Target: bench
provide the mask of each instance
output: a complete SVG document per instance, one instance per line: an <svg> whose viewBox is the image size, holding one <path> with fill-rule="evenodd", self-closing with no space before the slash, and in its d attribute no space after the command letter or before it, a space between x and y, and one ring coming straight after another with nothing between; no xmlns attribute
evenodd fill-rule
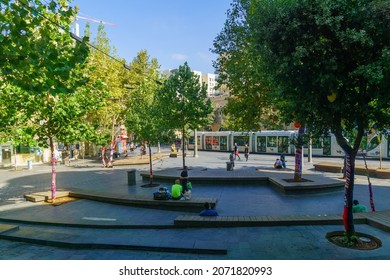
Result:
<svg viewBox="0 0 390 280"><path fill-rule="evenodd" d="M198 212L204 209L204 203L209 202L214 208L218 200L215 198L211 198L193 197L189 200L154 200L152 193L150 196L140 195L120 195L100 193L89 193L73 192L69 192L69 196L71 197L99 201L108 203L125 205L139 207L151 208L160 209L181 211Z"/></svg>
<svg viewBox="0 0 390 280"><path fill-rule="evenodd" d="M317 164L313 164L315 168L316 172L317 171L336 173L342 173L343 165L344 164L340 164L325 162L321 162ZM383 179L389 179L390 177L390 169L368 168L368 173L370 177L373 177ZM355 167L355 175L359 175L366 176L367 174L367 170L365 166L357 165Z"/></svg>
<svg viewBox="0 0 390 280"><path fill-rule="evenodd" d="M178 227L238 227L279 226L316 225L339 225L343 223L341 215L300 215L278 216L199 216L181 215L174 219L174 225ZM354 214L354 222L357 224L362 224L366 223L366 217Z"/></svg>
<svg viewBox="0 0 390 280"><path fill-rule="evenodd" d="M316 171L328 172L335 173L342 173L343 165L341 164L331 163L325 162L321 162L317 164L313 164L315 168Z"/></svg>

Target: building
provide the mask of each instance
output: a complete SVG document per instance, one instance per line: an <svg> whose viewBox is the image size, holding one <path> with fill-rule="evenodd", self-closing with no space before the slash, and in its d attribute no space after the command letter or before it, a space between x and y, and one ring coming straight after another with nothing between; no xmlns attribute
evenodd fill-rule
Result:
<svg viewBox="0 0 390 280"><path fill-rule="evenodd" d="M207 87L207 97L211 98L217 96L224 95L225 91L219 88L217 88L217 81L218 75L216 74L207 73L203 73L199 71L193 70L192 72L195 74L199 76L199 82L200 84L204 83ZM177 71L177 69L170 69L162 71L162 74L167 77L168 77Z"/></svg>

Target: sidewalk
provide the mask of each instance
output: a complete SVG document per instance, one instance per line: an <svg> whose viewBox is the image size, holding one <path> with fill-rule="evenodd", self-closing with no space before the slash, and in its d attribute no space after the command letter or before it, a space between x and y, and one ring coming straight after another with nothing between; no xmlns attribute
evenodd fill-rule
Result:
<svg viewBox="0 0 390 280"><path fill-rule="evenodd" d="M98 202L90 200L82 199L56 206L42 203L24 202L0 207L0 238L14 241L0 240L0 249L6 249L0 258L5 259L390 259L390 233L364 224L356 224L356 230L376 236L382 240L383 246L373 251L357 251L337 247L326 240L324 236L329 231L342 230L342 225L317 225L319 224L217 228L179 228L174 225L175 218L184 215L194 215L194 213L180 211L160 210ZM245 181L238 184L194 184L194 195L218 198L217 210L221 216L268 217L317 215L321 219L328 215L340 215L343 205L343 189L319 193L305 193L285 194L267 183L254 185ZM141 176L137 176L137 185L127 186L127 170L134 167L138 174L149 174L149 164L125 165L118 165L111 169L102 169L98 163L88 162L83 165L77 162L74 166L59 166L57 175L59 188L110 194L117 196L150 195L155 189L141 187L144 183ZM275 172L270 169L276 156L251 155L249 161L237 161L235 172L226 171L227 153L199 152L199 157L186 157L186 164L190 167L189 176L195 179L198 174L207 173L214 179L222 174L228 178L238 178L243 175ZM0 182L1 186L30 186L29 191L44 190L50 181L50 166L33 167L35 169L17 174L2 170ZM154 176L164 174L174 177L179 176L183 158L164 157L153 162ZM389 210L390 188L388 180L372 179L375 203L378 211ZM367 177L356 176L355 197L368 206ZM341 174L314 172L312 163L305 163L304 176L336 181ZM18 255L12 248L15 241L22 253ZM292 170L293 158L288 157L287 167ZM57 247L57 249L39 246L32 244L44 244ZM291 176L290 172L277 173L277 176ZM325 159L337 163L343 159ZM171 182L161 183L169 188ZM22 204L28 207L15 207ZM313 160L325 161L321 158ZM377 163L369 162L372 166Z"/></svg>

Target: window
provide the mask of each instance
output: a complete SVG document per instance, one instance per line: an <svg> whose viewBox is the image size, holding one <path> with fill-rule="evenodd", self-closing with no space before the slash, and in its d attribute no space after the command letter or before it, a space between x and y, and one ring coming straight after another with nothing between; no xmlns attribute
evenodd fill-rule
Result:
<svg viewBox="0 0 390 280"><path fill-rule="evenodd" d="M266 137L264 136L258 136L257 139L257 152L261 153L265 153L266 151Z"/></svg>
<svg viewBox="0 0 390 280"><path fill-rule="evenodd" d="M212 136L206 136L205 138L206 150L212 150Z"/></svg>
<svg viewBox="0 0 390 280"><path fill-rule="evenodd" d="M227 151L227 136L221 136L220 139L220 150L223 151Z"/></svg>
<svg viewBox="0 0 390 280"><path fill-rule="evenodd" d="M278 146L277 145L277 136L268 136L267 143L267 147L271 147L270 148Z"/></svg>
<svg viewBox="0 0 390 280"><path fill-rule="evenodd" d="M249 137L248 135L245 135L241 136L234 136L233 139L233 143L234 141L233 146L235 142L239 146L245 146L249 141Z"/></svg>

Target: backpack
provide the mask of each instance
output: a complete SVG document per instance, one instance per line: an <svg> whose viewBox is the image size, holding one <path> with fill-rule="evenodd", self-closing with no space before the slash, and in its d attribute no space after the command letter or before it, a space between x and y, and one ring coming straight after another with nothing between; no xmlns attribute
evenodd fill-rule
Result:
<svg viewBox="0 0 390 280"><path fill-rule="evenodd" d="M153 194L153 199L156 200L169 200L169 194L165 192L163 193L157 193L159 192Z"/></svg>

